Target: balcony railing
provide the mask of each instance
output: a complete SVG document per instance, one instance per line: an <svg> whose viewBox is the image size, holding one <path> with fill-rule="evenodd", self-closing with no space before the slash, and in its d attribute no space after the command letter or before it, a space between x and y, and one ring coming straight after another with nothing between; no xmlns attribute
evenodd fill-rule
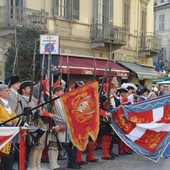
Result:
<svg viewBox="0 0 170 170"><path fill-rule="evenodd" d="M92 42L97 42L110 43L120 45L125 45L126 43L128 32L128 30L126 28L114 26L111 24L93 24L92 27L92 32L91 34Z"/></svg>
<svg viewBox="0 0 170 170"><path fill-rule="evenodd" d="M3 28L15 27L17 24L22 25L35 27L40 29L41 30L47 30L47 21L48 13L44 10L35 10L27 8L24 8L16 6L0 6L0 27Z"/></svg>
<svg viewBox="0 0 170 170"><path fill-rule="evenodd" d="M152 33L141 33L139 37L139 50L142 51L149 51L159 53L161 51L162 47L162 40L161 36L157 35L155 35Z"/></svg>

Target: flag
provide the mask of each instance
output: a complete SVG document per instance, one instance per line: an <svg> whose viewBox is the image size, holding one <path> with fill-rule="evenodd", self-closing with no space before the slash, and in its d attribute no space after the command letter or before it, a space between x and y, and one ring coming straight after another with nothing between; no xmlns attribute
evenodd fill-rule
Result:
<svg viewBox="0 0 170 170"><path fill-rule="evenodd" d="M0 127L0 149L1 149L16 135L17 135L20 130L19 127Z"/></svg>
<svg viewBox="0 0 170 170"><path fill-rule="evenodd" d="M89 139L89 135L94 141L98 138L97 137L99 130L99 112L98 85L98 81L88 82L87 84L69 92L64 94L64 95L59 98L62 107L61 106L58 108L62 108L65 115L67 123L67 127L69 134L70 140L72 141L73 145L77 147L81 151L85 150Z"/></svg>
<svg viewBox="0 0 170 170"><path fill-rule="evenodd" d="M170 141L170 95L166 95L161 97L135 104L125 106L121 106L113 110L113 120L114 120L112 124L115 131L120 138L132 149L139 154L147 158L156 162L160 159L161 155L168 145Z"/></svg>

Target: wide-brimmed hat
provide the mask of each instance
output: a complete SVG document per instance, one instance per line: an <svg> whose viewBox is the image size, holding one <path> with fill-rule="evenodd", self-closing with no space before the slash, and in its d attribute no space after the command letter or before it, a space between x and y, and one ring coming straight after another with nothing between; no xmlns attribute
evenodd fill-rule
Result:
<svg viewBox="0 0 170 170"><path fill-rule="evenodd" d="M7 87L9 87L14 84L20 82L20 77L17 75L11 75L7 77L4 81L5 84L9 86Z"/></svg>
<svg viewBox="0 0 170 170"><path fill-rule="evenodd" d="M132 83L124 83L120 86L129 90L130 89L134 89L136 92L137 88L136 85Z"/></svg>
<svg viewBox="0 0 170 170"><path fill-rule="evenodd" d="M28 87L32 85L32 81L30 80L25 81L21 82L20 89L26 89L24 88Z"/></svg>
<svg viewBox="0 0 170 170"><path fill-rule="evenodd" d="M20 89L18 91L21 95L22 93L22 89L26 89L24 88L28 87L32 85L32 81L30 80L25 81L21 82ZM34 85L35 85L34 81L33 84Z"/></svg>
<svg viewBox="0 0 170 170"><path fill-rule="evenodd" d="M126 92L127 94L128 91L129 90L123 87L119 88L117 90L118 93Z"/></svg>
<svg viewBox="0 0 170 170"><path fill-rule="evenodd" d="M145 87L141 86L139 87L138 87L137 91L136 91L138 95L142 95L143 93L147 91L148 93L149 91L150 90Z"/></svg>

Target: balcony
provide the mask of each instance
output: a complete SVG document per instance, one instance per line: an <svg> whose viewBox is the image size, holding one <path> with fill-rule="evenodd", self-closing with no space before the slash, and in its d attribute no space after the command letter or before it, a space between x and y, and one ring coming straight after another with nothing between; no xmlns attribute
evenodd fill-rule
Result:
<svg viewBox="0 0 170 170"><path fill-rule="evenodd" d="M25 8L20 7L16 6L0 6L0 28L7 29L13 28L17 25L19 25L35 27L43 31L47 30L47 21L48 13L43 10L36 10Z"/></svg>
<svg viewBox="0 0 170 170"><path fill-rule="evenodd" d="M155 35L152 33L141 33L139 37L139 43L138 47L139 51L139 57L148 56L146 57L151 57L156 56L159 52L160 54L160 52L162 48L162 40L161 36L157 35Z"/></svg>
<svg viewBox="0 0 170 170"><path fill-rule="evenodd" d="M111 24L93 24L92 27L91 37L92 41L92 48L98 48L99 46L100 50L103 46L103 49L108 50L109 50L111 44L112 50L112 51L117 49L121 47L122 46L126 45L127 38L128 34L128 30L126 28L114 26Z"/></svg>

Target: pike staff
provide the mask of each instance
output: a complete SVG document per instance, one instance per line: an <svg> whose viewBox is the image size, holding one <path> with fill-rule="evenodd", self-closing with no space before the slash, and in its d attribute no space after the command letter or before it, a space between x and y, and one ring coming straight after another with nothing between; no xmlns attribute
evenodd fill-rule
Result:
<svg viewBox="0 0 170 170"><path fill-rule="evenodd" d="M51 53L49 50L48 59L48 73L49 87L49 100L53 99L52 98L52 68L51 70L52 61L51 56L52 58ZM50 104L50 108L49 109L52 114L52 101Z"/></svg>
<svg viewBox="0 0 170 170"><path fill-rule="evenodd" d="M70 79L69 81L70 77L69 79L70 74L69 71L70 71L69 68L69 57L67 52L67 89L69 92L69 83Z"/></svg>
<svg viewBox="0 0 170 170"><path fill-rule="evenodd" d="M95 51L95 47L93 50L94 57L93 61L94 67L94 71L93 80L96 80L96 62Z"/></svg>
<svg viewBox="0 0 170 170"><path fill-rule="evenodd" d="M45 57L45 53L43 53L42 63L41 67L41 71L40 84L40 88L38 97L38 101L37 104L39 105L41 101L41 96L42 82L44 74L44 69Z"/></svg>
<svg viewBox="0 0 170 170"><path fill-rule="evenodd" d="M62 74L62 57L63 59L62 55L62 51L61 51L60 64L60 77L59 75L60 80L60 84L61 86Z"/></svg>
<svg viewBox="0 0 170 170"><path fill-rule="evenodd" d="M16 66L18 65L18 45L16 45L16 49L15 49L15 58L14 58L14 63L13 63L13 71L12 72L13 74L18 74L18 69L17 69L17 71L16 71ZM18 67L17 68L18 68Z"/></svg>
<svg viewBox="0 0 170 170"><path fill-rule="evenodd" d="M34 51L32 63L32 70L31 81L31 85L29 98L29 102L31 102L33 88L35 76L35 62L36 50L37 40L35 40L34 47Z"/></svg>

